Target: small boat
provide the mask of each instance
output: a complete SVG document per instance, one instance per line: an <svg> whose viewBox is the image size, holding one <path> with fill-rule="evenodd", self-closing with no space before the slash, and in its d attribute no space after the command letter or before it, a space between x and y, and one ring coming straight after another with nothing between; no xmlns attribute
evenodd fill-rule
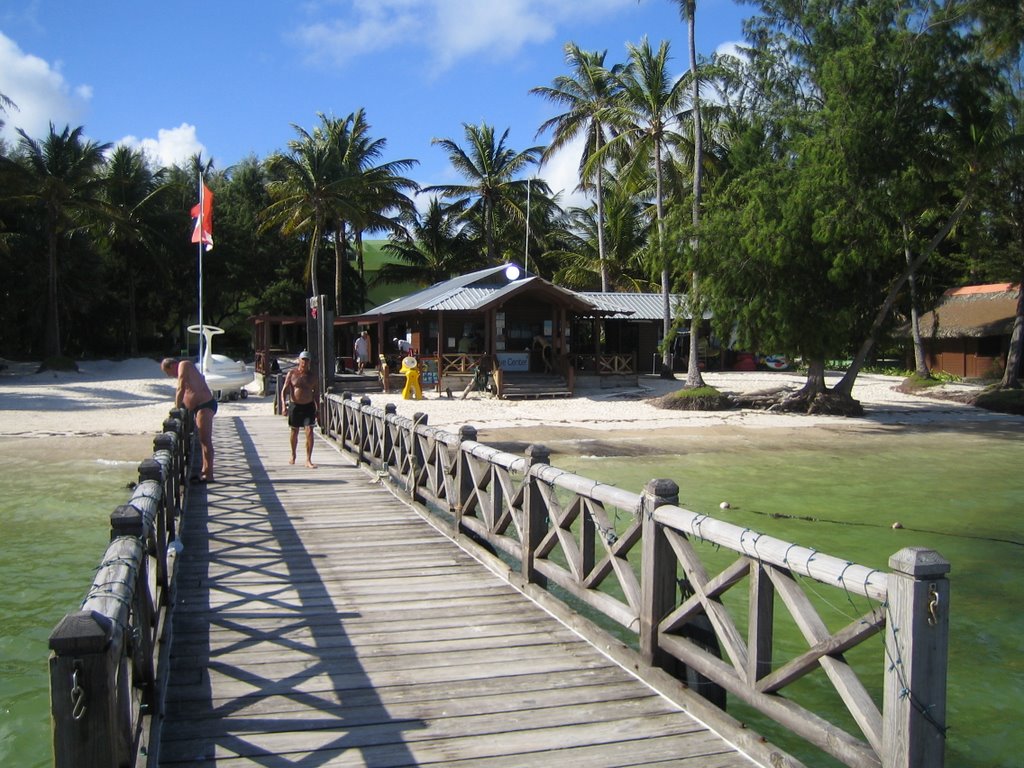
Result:
<svg viewBox="0 0 1024 768"><path fill-rule="evenodd" d="M207 325L192 325L187 328L190 333L202 333L205 340L203 359L200 367L213 394L219 400L232 400L248 397L248 392L244 387L255 379L253 372L247 369L245 363L212 352L212 337L225 331L219 327Z"/></svg>

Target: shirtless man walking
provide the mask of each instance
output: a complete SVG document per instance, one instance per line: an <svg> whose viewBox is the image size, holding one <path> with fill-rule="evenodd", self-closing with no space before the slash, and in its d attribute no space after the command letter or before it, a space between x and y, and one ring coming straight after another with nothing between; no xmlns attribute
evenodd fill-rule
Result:
<svg viewBox="0 0 1024 768"><path fill-rule="evenodd" d="M177 379L177 386L175 398L175 407L180 408L183 404L194 417L201 447L202 459L202 466L199 482L213 482L214 476L213 420L218 408L218 404L204 377L191 361L174 358L165 358L161 363L161 368L166 375Z"/></svg>
<svg viewBox="0 0 1024 768"><path fill-rule="evenodd" d="M306 435L306 468L317 468L311 459L314 440L313 428L317 421L318 384L316 376L310 369L310 354L306 350L299 354L298 367L293 369L287 374L282 388L280 404L282 413L288 413L288 422L291 429L290 440L291 453L290 464L295 464L299 428L304 428ZM287 410L287 399L290 395L292 404L291 411Z"/></svg>

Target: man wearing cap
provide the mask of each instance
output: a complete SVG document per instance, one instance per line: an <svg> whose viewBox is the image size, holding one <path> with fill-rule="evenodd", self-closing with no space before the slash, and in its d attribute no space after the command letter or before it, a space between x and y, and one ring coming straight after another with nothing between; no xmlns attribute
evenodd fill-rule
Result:
<svg viewBox="0 0 1024 768"><path fill-rule="evenodd" d="M298 366L287 373L281 394L280 404L282 413L287 413L289 426L291 430L290 439L291 457L289 463L294 465L296 458L298 432L301 427L306 431L306 467L317 468L311 459L314 439L313 428L317 421L318 383L316 376L311 369L311 358L308 351L304 351L299 354ZM287 400L290 396L292 406L287 408Z"/></svg>

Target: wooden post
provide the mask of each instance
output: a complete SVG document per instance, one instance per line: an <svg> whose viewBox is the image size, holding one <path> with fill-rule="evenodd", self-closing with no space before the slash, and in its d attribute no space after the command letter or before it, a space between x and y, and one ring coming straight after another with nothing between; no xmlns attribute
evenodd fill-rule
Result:
<svg viewBox="0 0 1024 768"><path fill-rule="evenodd" d="M388 416L395 416L397 412L397 406L393 403L387 403L384 409L385 414L382 425L382 443L381 456L382 466L379 468L384 472L393 462L393 452L394 448L392 431L388 422Z"/></svg>
<svg viewBox="0 0 1024 768"><path fill-rule="evenodd" d="M367 411L371 404L370 398L364 395L360 398L359 421L360 426L359 433L359 444L357 456L358 463L369 463L366 458L366 449L369 443L369 436L371 432L370 423L371 417Z"/></svg>
<svg viewBox="0 0 1024 768"><path fill-rule="evenodd" d="M888 611L885 641L885 662L883 708L883 768L940 768L944 765L950 586L946 577L951 564L935 551L918 547L907 547L894 554L889 561Z"/></svg>
<svg viewBox="0 0 1024 768"><path fill-rule="evenodd" d="M426 462L417 434L417 426L428 424L428 414L421 412L415 412L412 418L413 423L409 433L410 449L410 478L408 490L412 501L416 502L421 470Z"/></svg>
<svg viewBox="0 0 1024 768"><path fill-rule="evenodd" d="M54 768L106 768L120 765L124 753L118 708L117 681L117 668L120 658L120 631L111 619L95 611L79 611L65 615L49 637L51 713L53 724L53 742Z"/></svg>
<svg viewBox="0 0 1024 768"><path fill-rule="evenodd" d="M461 532L462 519L467 505L475 490L475 484L470 469L470 462L466 452L462 450L460 445L458 452L458 459L456 483L457 498L453 507L455 533ZM477 440L478 432L474 426L464 425L459 430L459 439L460 443Z"/></svg>
<svg viewBox="0 0 1024 768"><path fill-rule="evenodd" d="M642 544L640 625L639 648L644 662L656 666L665 666L666 658L659 648L658 627L661 620L675 606L677 559L661 527L653 519L652 511L661 506L678 504L679 485L670 479L652 479L645 485L642 495Z"/></svg>
<svg viewBox="0 0 1024 768"><path fill-rule="evenodd" d="M550 450L542 445L530 445L526 451L527 459L526 475L524 481L527 486L524 494L523 533L521 566L523 578L546 589L547 579L537 572L535 566L535 551L546 533L548 525L547 507L544 498L539 489L537 481L530 470L534 465L548 465L550 461Z"/></svg>

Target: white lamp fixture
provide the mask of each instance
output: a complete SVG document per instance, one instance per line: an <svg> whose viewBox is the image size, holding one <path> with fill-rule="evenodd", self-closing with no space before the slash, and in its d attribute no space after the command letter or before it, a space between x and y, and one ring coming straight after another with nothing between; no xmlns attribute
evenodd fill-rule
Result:
<svg viewBox="0 0 1024 768"><path fill-rule="evenodd" d="M513 264L509 264L505 270L505 274L509 281L513 281L517 280L520 276L520 270L517 265Z"/></svg>

